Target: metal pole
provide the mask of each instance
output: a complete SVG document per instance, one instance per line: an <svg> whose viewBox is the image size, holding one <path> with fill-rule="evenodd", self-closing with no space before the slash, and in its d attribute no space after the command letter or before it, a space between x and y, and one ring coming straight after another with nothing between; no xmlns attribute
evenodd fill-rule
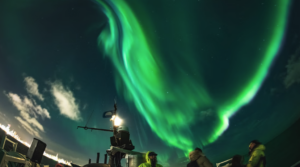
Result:
<svg viewBox="0 0 300 167"><path fill-rule="evenodd" d="M91 159L89 159L89 164L91 164Z"/></svg>
<svg viewBox="0 0 300 167"><path fill-rule="evenodd" d="M115 140L115 141L118 145L117 136L116 138L117 132L117 126L115 126L114 121L115 123L115 119L117 115L117 106L118 105L114 104L114 110L115 108L114 113L115 117L113 121L112 120L113 124L113 133Z"/></svg>
<svg viewBox="0 0 300 167"><path fill-rule="evenodd" d="M99 163L100 153L98 151L97 156L96 163Z"/></svg>
<svg viewBox="0 0 300 167"><path fill-rule="evenodd" d="M105 154L104 164L107 164L107 154Z"/></svg>
<svg viewBox="0 0 300 167"><path fill-rule="evenodd" d="M115 119L114 117L113 124L113 131L114 137L116 134L116 128L114 124L115 120ZM114 110L115 108L114 112L115 118L117 115L117 107L115 103L114 105Z"/></svg>
<svg viewBox="0 0 300 167"><path fill-rule="evenodd" d="M1 143L1 149L4 149L6 138L7 140L6 132L5 134L2 138Z"/></svg>
<svg viewBox="0 0 300 167"><path fill-rule="evenodd" d="M112 167L116 166L115 165L114 160L115 162L114 158L116 158L112 155L110 155L109 158L109 165Z"/></svg>

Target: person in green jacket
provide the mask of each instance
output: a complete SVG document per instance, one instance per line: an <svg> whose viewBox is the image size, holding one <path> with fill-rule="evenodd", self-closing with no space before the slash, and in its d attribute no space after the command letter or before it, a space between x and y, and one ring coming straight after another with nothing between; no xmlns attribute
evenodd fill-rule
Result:
<svg viewBox="0 0 300 167"><path fill-rule="evenodd" d="M249 161L247 165L247 167L265 167L266 165L266 159L264 151L265 151L265 146L260 143L260 142L256 140L252 140L249 146L249 153L250 157Z"/></svg>
<svg viewBox="0 0 300 167"><path fill-rule="evenodd" d="M157 163L157 154L155 152L149 151L146 153L145 160L146 158L146 162L139 165L138 167L163 167L162 165L158 164Z"/></svg>

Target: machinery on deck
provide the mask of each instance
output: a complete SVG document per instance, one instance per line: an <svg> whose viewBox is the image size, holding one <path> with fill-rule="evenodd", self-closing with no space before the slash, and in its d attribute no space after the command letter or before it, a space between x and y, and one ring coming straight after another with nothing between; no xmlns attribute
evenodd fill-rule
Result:
<svg viewBox="0 0 300 167"><path fill-rule="evenodd" d="M117 106L115 102L114 106L114 110L104 112L103 117L111 119L113 125L113 129L107 129L93 128L85 126L78 126L77 129L82 128L86 130L97 130L109 132L113 132L113 134L110 138L110 146L106 151L104 163L99 163L99 159L100 153L97 154L97 159L96 163L91 163L90 159L89 161L90 162L82 167L121 167L121 159L125 158L127 167L138 167L140 164L145 162L145 153L133 151L135 147L130 139L130 134L129 129L125 126L120 125L120 120L117 116ZM17 147L19 142L12 140L7 137L6 132L2 131L6 134L0 134L0 138L2 138L0 148L0 167L54 167L56 162L45 161L41 162L46 146L46 144L38 139L34 138L30 148L23 149L24 146L20 145L17 153ZM12 142L12 150L3 146L7 146ZM9 141L8 145L4 144ZM107 161L107 157L109 157L108 163ZM66 167L70 165L68 165L62 165ZM47 165L43 164L46 163Z"/></svg>
<svg viewBox="0 0 300 167"><path fill-rule="evenodd" d="M46 147L45 143L39 140L34 138L32 143L28 151L27 150L27 155L24 155L18 152L17 151L18 142L14 142L8 138L7 137L5 133L1 141L0 160L0 167L40 167L41 160ZM7 152L4 148L5 144L7 141L12 143L13 147L13 149ZM46 165L41 165L44 166Z"/></svg>
<svg viewBox="0 0 300 167"><path fill-rule="evenodd" d="M111 119L113 126L113 130L107 129L93 128L85 126L78 126L77 129L82 128L86 130L90 129L93 130L98 130L102 131L113 132L113 136L110 139L111 146L110 149L106 150L105 158L104 163L99 163L99 153L97 156L97 162L95 163L90 163L83 166L86 167L121 167L121 159L124 158L126 159L126 166L129 167L138 167L141 163L145 162L145 153L138 152L132 151L135 148L130 139L130 135L129 130L126 126L121 126L118 121L120 121L118 117L117 116L117 108L116 101L114 105L114 110L104 112L103 117L106 118L111 118ZM109 160L107 164L106 160L107 162L107 155L109 156Z"/></svg>

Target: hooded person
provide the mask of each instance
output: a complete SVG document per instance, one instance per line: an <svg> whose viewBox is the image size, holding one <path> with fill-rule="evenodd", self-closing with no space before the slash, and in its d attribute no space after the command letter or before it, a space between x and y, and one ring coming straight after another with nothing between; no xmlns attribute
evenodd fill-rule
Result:
<svg viewBox="0 0 300 167"><path fill-rule="evenodd" d="M249 154L250 156L249 161L247 165L247 167L265 167L266 165L266 159L264 151L265 151L265 146L261 144L258 140L252 140L249 146Z"/></svg>
<svg viewBox="0 0 300 167"><path fill-rule="evenodd" d="M157 154L155 152L149 151L146 153L145 160L146 158L146 162L139 165L138 167L163 167L162 165L158 164L157 163Z"/></svg>
<svg viewBox="0 0 300 167"><path fill-rule="evenodd" d="M209 160L205 155L206 154L203 154L201 149L200 148L196 148L195 150L189 153L189 158L191 162L186 166L188 167L192 167L196 166L201 167L213 167L212 163Z"/></svg>

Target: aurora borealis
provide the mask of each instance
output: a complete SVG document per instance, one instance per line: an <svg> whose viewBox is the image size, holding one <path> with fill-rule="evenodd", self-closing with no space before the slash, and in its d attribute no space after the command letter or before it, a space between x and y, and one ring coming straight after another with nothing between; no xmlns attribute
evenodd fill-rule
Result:
<svg viewBox="0 0 300 167"><path fill-rule="evenodd" d="M109 26L99 35L100 46L104 45L106 54L111 58L121 77L121 82L124 82L125 88L125 98L130 101L133 101L139 112L144 116L151 127L159 137L170 144L183 150L192 150L195 146L192 141L193 135L188 128L200 119L195 115L202 109L208 106L214 106L216 103L205 86L205 82L201 83L193 78L183 76L182 74L178 74L175 78L169 78L169 71L164 68L164 63L160 59L160 53L150 46L146 36L141 26L131 10L123 1L114 1L107 3L99 1L99 4L103 7L103 11L108 18ZM225 100L220 104L216 105L216 109L215 113L218 119L211 132L205 136L198 137L204 146L213 142L229 127L229 118L243 106L249 103L259 89L267 74L272 62L279 50L285 30L287 17L290 1L277 1L276 3L279 7L270 11L271 15L276 16L267 24L273 28L266 36L266 40L269 41L265 46L265 50L259 55L263 58L257 59L261 63L256 63L257 68L246 80L248 81L230 98ZM186 56L185 59L189 60L194 57ZM123 93L123 89L119 91ZM168 129L172 126L172 130ZM181 62L177 64L180 66Z"/></svg>
<svg viewBox="0 0 300 167"><path fill-rule="evenodd" d="M178 0L53 0L30 0L25 2L5 0L0 3L0 91L0 123L12 125L21 138L29 142L32 137L39 137L48 144L49 154L57 152L61 157L83 165L91 158L93 162L96 152L100 152L100 162L109 146L109 132L86 131L75 127L86 125L101 128L110 128L109 119L102 118L102 112L112 109L114 98L118 103L119 113L125 125L129 127L133 143L136 147L135 151L144 151L153 150L159 154L158 159L165 166L174 166L186 161L186 154L196 147L201 147L214 164L236 154L245 155L249 140L258 139L264 143L268 142L286 129L294 122L300 118L298 99L299 83L298 56L300 26L297 17L300 6L299 2L288 0L231 1L203 0L182 1ZM92 118L87 122L93 110Z"/></svg>

